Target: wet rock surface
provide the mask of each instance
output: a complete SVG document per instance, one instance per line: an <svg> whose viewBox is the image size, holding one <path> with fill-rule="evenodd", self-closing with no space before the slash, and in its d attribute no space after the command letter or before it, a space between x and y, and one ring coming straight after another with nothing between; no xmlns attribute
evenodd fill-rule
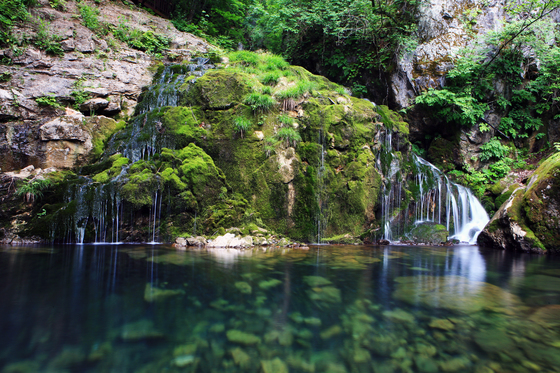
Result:
<svg viewBox="0 0 560 373"><path fill-rule="evenodd" d="M69 2L65 5L66 11L62 12L52 8L49 3L43 1L42 6L32 9L33 16L48 20L49 31L59 37L64 54L60 56L52 56L31 46L27 47L17 56L9 49L2 51L4 56L12 60L12 65L0 65L0 72L11 78L0 84L0 152L5 156L0 165L1 171L11 171L32 164L43 167L42 149L37 128L62 113L56 106L42 106L35 100L46 97L61 107L76 105L86 115L96 114L127 117L132 114L143 88L151 83L153 75L153 65L158 63L153 57L144 52L132 49L114 38L110 48L106 41L82 25L78 3ZM196 52L205 52L209 46L205 41L190 34L177 31L169 21L115 2L104 2L94 7L100 11L99 21L115 25L124 22L139 30L165 34L171 42L169 53L188 59ZM16 24L15 35L33 34L37 31L24 25L20 30ZM66 143L66 148L75 153L83 151ZM81 103L75 101L77 96L90 98ZM66 161L57 157L52 162ZM56 151L66 151L61 148Z"/></svg>
<svg viewBox="0 0 560 373"><path fill-rule="evenodd" d="M543 252L548 250L554 252L560 252L560 153L555 153L545 160L532 175L526 186L519 187L513 191L511 195L503 204L493 217L487 226L481 233L478 239L480 245L501 249L534 252Z"/></svg>

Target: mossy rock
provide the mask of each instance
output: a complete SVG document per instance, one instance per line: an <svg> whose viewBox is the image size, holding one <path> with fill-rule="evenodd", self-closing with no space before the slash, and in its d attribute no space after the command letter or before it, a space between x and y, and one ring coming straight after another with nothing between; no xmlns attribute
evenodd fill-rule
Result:
<svg viewBox="0 0 560 373"><path fill-rule="evenodd" d="M454 145L452 142L440 137L431 142L427 155L428 160L442 170L447 172L456 169L456 158L454 150Z"/></svg>
<svg viewBox="0 0 560 373"><path fill-rule="evenodd" d="M445 226L431 222L424 222L416 225L410 232L408 236L413 241L417 243L432 244L440 244L447 241L449 233L446 229Z"/></svg>
<svg viewBox="0 0 560 373"><path fill-rule="evenodd" d="M394 132L399 133L407 137L409 134L409 125L402 118L399 114L391 110L385 105L378 105L377 108L377 112L381 117L382 121L386 127L390 129Z"/></svg>
<svg viewBox="0 0 560 373"><path fill-rule="evenodd" d="M243 101L244 97L260 84L256 79L248 74L235 71L223 70L219 69L209 71L197 80L195 84L191 87L186 94L184 105L190 104L195 105L199 105L206 109L220 109L229 108Z"/></svg>

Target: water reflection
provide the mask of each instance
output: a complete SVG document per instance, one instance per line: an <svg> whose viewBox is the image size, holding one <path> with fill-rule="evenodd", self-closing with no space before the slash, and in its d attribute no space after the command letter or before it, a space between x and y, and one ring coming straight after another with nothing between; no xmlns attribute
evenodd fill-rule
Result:
<svg viewBox="0 0 560 373"><path fill-rule="evenodd" d="M455 372L525 371L529 370L554 371L559 366L560 298L560 260L492 251L486 252L472 246L458 246L453 248L388 246L384 247L322 246L307 250L264 248L242 250L202 249L179 251L160 245L83 245L75 247L0 249L0 312L3 316L0 322L0 372L44 372L59 371L82 372L213 372L263 371L268 372L415 372L438 371Z"/></svg>

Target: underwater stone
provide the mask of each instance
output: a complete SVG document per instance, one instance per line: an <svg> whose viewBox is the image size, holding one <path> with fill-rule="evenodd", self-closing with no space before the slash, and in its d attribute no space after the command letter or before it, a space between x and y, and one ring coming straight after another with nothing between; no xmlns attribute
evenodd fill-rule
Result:
<svg viewBox="0 0 560 373"><path fill-rule="evenodd" d="M185 367L195 362L195 357L192 355L182 355L173 359L172 364L180 368Z"/></svg>
<svg viewBox="0 0 560 373"><path fill-rule="evenodd" d="M13 363L6 365L2 371L2 373L35 373L39 371L40 365L38 362L27 360L29 361L22 361Z"/></svg>
<svg viewBox="0 0 560 373"><path fill-rule="evenodd" d="M321 319L314 317L310 317L304 319L305 324L313 326L321 326L322 322Z"/></svg>
<svg viewBox="0 0 560 373"><path fill-rule="evenodd" d="M263 373L288 373L288 368L286 364L278 357L272 360L263 360L261 361L261 365Z"/></svg>
<svg viewBox="0 0 560 373"><path fill-rule="evenodd" d="M224 331L225 331L225 325L222 323L219 323L212 325L209 330L211 332L216 333L220 333Z"/></svg>
<svg viewBox="0 0 560 373"><path fill-rule="evenodd" d="M549 306L541 307L529 317L530 320L541 323L552 324L556 325L560 324L560 305L551 305Z"/></svg>
<svg viewBox="0 0 560 373"><path fill-rule="evenodd" d="M236 281L235 286L241 293L246 294L251 294L252 292L252 287L246 282L240 281L242 282L237 282Z"/></svg>
<svg viewBox="0 0 560 373"><path fill-rule="evenodd" d="M329 339L333 337L342 333L343 331L340 325L334 325L320 333L320 335L322 339Z"/></svg>
<svg viewBox="0 0 560 373"><path fill-rule="evenodd" d="M366 350L362 348L356 348L354 351L353 355L352 359L353 357L354 362L359 363L365 363L371 360L371 356L369 352Z"/></svg>
<svg viewBox="0 0 560 373"><path fill-rule="evenodd" d="M446 319L435 319L430 322L429 326L430 328L446 330L446 331L455 329L455 325L450 321Z"/></svg>
<svg viewBox="0 0 560 373"><path fill-rule="evenodd" d="M439 364L441 371L448 372L459 372L457 371L464 372L471 364L471 362L465 357L456 357L458 358L453 358L444 362L442 362Z"/></svg>
<svg viewBox="0 0 560 373"><path fill-rule="evenodd" d="M175 348L173 352L173 356L176 357L189 355L193 355L196 353L198 346L196 343L192 343L185 345L181 345Z"/></svg>
<svg viewBox="0 0 560 373"><path fill-rule="evenodd" d="M415 319L414 315L411 314L401 309L397 309L389 311L384 311L383 313L383 317L388 320L395 323L414 323Z"/></svg>
<svg viewBox="0 0 560 373"><path fill-rule="evenodd" d="M403 301L415 306L420 304L430 308L439 308L448 309L458 313L469 314L483 310L504 313L511 313L520 312L522 302L517 296L508 292L497 286L488 283L473 281L461 276L422 276L422 281L418 281L418 276L396 277L397 286L392 298Z"/></svg>
<svg viewBox="0 0 560 373"><path fill-rule="evenodd" d="M282 281L275 279L271 279L267 281L260 281L258 285L260 289L266 290L268 289L279 285L282 284Z"/></svg>
<svg viewBox="0 0 560 373"><path fill-rule="evenodd" d="M507 335L505 331L494 329L486 330L475 333L474 338L475 343L483 350L488 353L497 353L510 350L514 347L514 343Z"/></svg>
<svg viewBox="0 0 560 373"><path fill-rule="evenodd" d="M101 360L105 358L112 353L113 349L113 348L110 342L106 342L99 344L101 345L97 344L92 348L92 350L86 359L90 362L96 362Z"/></svg>
<svg viewBox="0 0 560 373"><path fill-rule="evenodd" d="M245 345L249 345L260 344L261 342L261 338L253 334L247 333L237 330L229 330L226 334L228 339L230 342L237 343Z"/></svg>
<svg viewBox="0 0 560 373"><path fill-rule="evenodd" d="M242 368L245 369L249 367L251 363L251 357L245 352L240 348L235 348L230 351L230 352L233 358L234 362Z"/></svg>
<svg viewBox="0 0 560 373"><path fill-rule="evenodd" d="M439 371L438 366L438 364L432 359L424 355L418 355L414 357L414 361L419 371L423 373L434 373Z"/></svg>
<svg viewBox="0 0 560 373"><path fill-rule="evenodd" d="M81 348L77 347L65 347L49 364L49 368L69 368L74 367L84 362L84 360L87 358Z"/></svg>
<svg viewBox="0 0 560 373"><path fill-rule="evenodd" d="M120 337L125 341L138 341L143 340L163 338L164 334L156 330L151 320L144 319L137 322L126 324L123 326L122 331Z"/></svg>
<svg viewBox="0 0 560 373"><path fill-rule="evenodd" d="M304 276L304 280L309 286L314 287L321 286L330 285L333 283L332 282L323 277L319 276Z"/></svg>
<svg viewBox="0 0 560 373"><path fill-rule="evenodd" d="M327 286L325 287L316 287L311 290L313 291L308 291L308 295L311 300L320 302L335 303L341 303L341 291L335 287Z"/></svg>
<svg viewBox="0 0 560 373"><path fill-rule="evenodd" d="M185 291L181 289L177 290L165 289L161 289L153 286L148 282L145 287L144 296L144 300L147 302L152 302L161 301L169 297L181 294L185 294Z"/></svg>

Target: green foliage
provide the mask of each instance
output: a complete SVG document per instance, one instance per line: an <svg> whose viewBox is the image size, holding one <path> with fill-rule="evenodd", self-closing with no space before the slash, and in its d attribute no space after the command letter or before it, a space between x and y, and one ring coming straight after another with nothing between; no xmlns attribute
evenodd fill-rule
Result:
<svg viewBox="0 0 560 373"><path fill-rule="evenodd" d="M234 119L234 131L240 133L241 137L242 138L243 138L243 134L249 130L251 128L252 124L250 120L244 117L239 116L235 118Z"/></svg>
<svg viewBox="0 0 560 373"><path fill-rule="evenodd" d="M33 202L37 199L43 198L43 191L51 186L51 181L48 179L35 179L25 183L17 188L15 194L20 197L23 197L26 202Z"/></svg>
<svg viewBox="0 0 560 373"><path fill-rule="evenodd" d="M253 2L249 0L207 0L203 1L197 0L174 0L176 7L171 21L178 30L195 34L206 38L212 43L226 49L232 49L236 48L239 42L244 42L244 34L246 31L243 27L246 23L246 11Z"/></svg>
<svg viewBox="0 0 560 373"><path fill-rule="evenodd" d="M90 93L86 91L85 91L83 83L84 83L85 79L86 78L79 78L74 84L74 88L71 93L71 95L74 99L74 108L79 111L80 106L90 98Z"/></svg>
<svg viewBox="0 0 560 373"><path fill-rule="evenodd" d="M59 104L54 95L50 95L46 96L42 96L35 99L36 102L41 106L48 106L59 109L61 109L64 107L60 104Z"/></svg>
<svg viewBox="0 0 560 373"><path fill-rule="evenodd" d="M2 0L0 3L0 46L9 46L14 44L15 40L12 34L12 28L17 21L25 21L29 17L29 13L27 7L33 4L36 1L30 0Z"/></svg>
<svg viewBox="0 0 560 373"><path fill-rule="evenodd" d="M107 34L107 29L103 27L102 23L98 19L100 12L96 7L91 7L85 4L81 4L83 5L79 5L80 14L82 18L85 27L89 29L94 32L99 33Z"/></svg>
<svg viewBox="0 0 560 373"><path fill-rule="evenodd" d="M274 98L266 94L262 94L258 92L253 92L246 96L244 100L244 103L250 106L254 112L264 113L268 112L274 108L276 104Z"/></svg>
<svg viewBox="0 0 560 373"><path fill-rule="evenodd" d="M295 84L275 93L275 97L281 100L292 99L296 99L302 96L307 93L311 92L316 86L314 82L304 80L300 80Z"/></svg>
<svg viewBox="0 0 560 373"><path fill-rule="evenodd" d="M34 44L39 48L52 55L61 56L65 54L60 44L61 37L53 32L50 27L50 24L46 21L39 18L37 20L37 30L35 39Z"/></svg>
<svg viewBox="0 0 560 373"><path fill-rule="evenodd" d="M121 17L121 21L118 25L117 28L113 30L113 35L121 41L126 43L129 47L143 51L145 51L150 54L160 53L169 48L170 42L169 38L163 35L154 33L153 31L143 31L129 27Z"/></svg>
<svg viewBox="0 0 560 373"><path fill-rule="evenodd" d="M556 142L554 143L554 147L556 151L556 152L560 152L560 142Z"/></svg>
<svg viewBox="0 0 560 373"><path fill-rule="evenodd" d="M480 160L484 162L488 161L492 159L499 159L505 157L511 151L510 147L501 144L500 140L493 138L488 142L484 144L480 147L481 152L480 155Z"/></svg>
<svg viewBox="0 0 560 373"><path fill-rule="evenodd" d="M49 0L49 3L52 8L61 11L66 11L66 0Z"/></svg>
<svg viewBox="0 0 560 373"><path fill-rule="evenodd" d="M278 130L278 131L275 137L280 141L285 141L288 146L290 145L294 147L302 140L301 136L298 131L291 127L283 127Z"/></svg>

